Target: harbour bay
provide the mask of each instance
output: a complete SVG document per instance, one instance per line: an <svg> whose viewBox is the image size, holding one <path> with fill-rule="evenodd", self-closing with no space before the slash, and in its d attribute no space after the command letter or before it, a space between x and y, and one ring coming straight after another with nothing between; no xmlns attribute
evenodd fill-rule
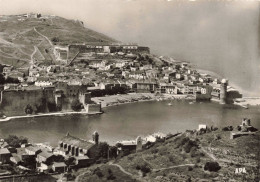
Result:
<svg viewBox="0 0 260 182"><path fill-rule="evenodd" d="M58 141L68 132L73 135L87 140L91 139L91 136L94 131L100 132L100 141L106 141L110 144L114 144L116 141L120 140L135 139L138 135L143 136L157 132L172 133L182 132L188 130L197 129L199 124L206 124L209 126L215 126L220 128L226 126L231 125L235 126L241 124L241 120L246 117L250 118L253 126L259 129L260 127L260 114L259 116L260 106L252 106L248 109L244 109L238 106L230 105L222 105L212 102L192 102L185 100L174 100L169 107L168 103L171 101L154 101L126 104L104 108L104 114L91 116L81 115L53 116L33 118L28 118L16 119L6 122L0 123L0 137L4 137L11 134L28 137L30 142L36 143L39 142L49 142L51 145L56 146Z"/></svg>

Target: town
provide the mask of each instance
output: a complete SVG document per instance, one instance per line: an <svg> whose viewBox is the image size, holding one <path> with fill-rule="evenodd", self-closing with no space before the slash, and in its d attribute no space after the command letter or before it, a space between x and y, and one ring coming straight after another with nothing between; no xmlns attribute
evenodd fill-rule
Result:
<svg viewBox="0 0 260 182"><path fill-rule="evenodd" d="M149 47L140 46L136 44L110 43L102 42L94 42L76 43L64 45L59 43L55 37L50 40L46 37L52 46L44 51L53 54L52 59L48 60L42 58L38 55L33 55L28 67L17 67L5 64L0 66L0 94L1 92L0 106L1 110L0 117L19 116L31 114L47 113L54 112L83 111L86 113L101 113L101 107L108 105L100 100L92 98L111 95L135 93L150 93L156 95L184 96L180 98L187 98L197 100L211 100L219 102L222 104L233 103L235 98L241 98L242 94L237 90L228 85L228 80L224 79L216 78L208 74L200 73L187 62L175 60L173 58L162 56L157 56L150 53ZM42 14L37 14L32 19L39 19L43 18ZM29 18L33 15L19 15L24 18ZM36 47L35 49L37 54L43 53ZM36 28L33 30L43 36Z"/></svg>

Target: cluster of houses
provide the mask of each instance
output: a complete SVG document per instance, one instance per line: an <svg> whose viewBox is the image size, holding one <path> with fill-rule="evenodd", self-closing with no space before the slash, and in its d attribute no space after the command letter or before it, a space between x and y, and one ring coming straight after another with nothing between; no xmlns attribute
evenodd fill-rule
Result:
<svg viewBox="0 0 260 182"><path fill-rule="evenodd" d="M198 100L215 100L222 103L226 103L242 96L238 91L228 86L228 81L224 79L223 80L215 79L209 75L200 73L191 67L188 63L175 61L171 62L165 61L164 57L154 57L149 54L142 54L128 51L138 49L138 46L132 45L127 46L121 45L122 49L129 50L120 54L120 52L112 53L108 55L101 55L93 51L87 52L88 48L93 48L93 46L85 45L71 45L63 51L77 49L79 54L74 58L73 63L68 65L58 64L37 63L37 61L27 69L17 69L11 66L6 65L3 69L3 75L7 78L13 78L13 80L18 80L19 83L5 84L1 91L19 90L46 89L52 89L55 93L57 102L62 98L58 95L65 95L69 96L80 97L80 93L92 92L106 90L112 90L116 88L123 88L126 92L149 93L174 94L192 95ZM163 64L159 66L155 64L155 60L160 60Z"/></svg>
<svg viewBox="0 0 260 182"><path fill-rule="evenodd" d="M0 164L12 164L17 167L24 170L28 171L49 172L62 173L66 172L70 168L77 168L86 167L92 164L97 160L96 155L97 149L100 143L99 138L99 134L95 131L92 136L92 140L87 140L76 137L68 133L58 142L58 147L55 148L47 144L43 143L32 144L28 143L24 144L17 148L12 147L6 142L2 138L0 141ZM159 132L148 136L141 138L143 137L137 136L136 140L118 141L115 146L117 147L117 154L119 154L126 151L126 150L130 152L142 150L145 144L149 143L155 143L158 139L165 140L167 135Z"/></svg>
<svg viewBox="0 0 260 182"><path fill-rule="evenodd" d="M167 135L163 133L159 132L143 137L139 136L134 140L126 140L118 141L117 140L116 145L118 148L118 154L128 152L135 151L137 152L142 150L144 146L145 145L149 143L154 143L158 141L159 140L166 140Z"/></svg>
<svg viewBox="0 0 260 182"><path fill-rule="evenodd" d="M8 145L8 143L1 139L0 144L0 164L9 164L11 163L21 169L28 170L35 170L39 172L54 172L63 173L67 171L68 167L75 167L79 168L81 167L85 167L91 164L94 160L93 156L96 151L94 148L99 145L99 134L95 131L93 135L93 140L86 140L78 138L73 136L68 133L60 140L56 148L44 143L35 144L25 143L27 144L22 144L19 148L15 148ZM73 159L72 162L65 162L69 160Z"/></svg>

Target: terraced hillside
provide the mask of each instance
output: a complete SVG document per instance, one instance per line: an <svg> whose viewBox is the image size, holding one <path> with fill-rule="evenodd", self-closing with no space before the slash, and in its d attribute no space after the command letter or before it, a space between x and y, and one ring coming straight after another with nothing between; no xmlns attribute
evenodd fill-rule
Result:
<svg viewBox="0 0 260 182"><path fill-rule="evenodd" d="M60 17L54 16L43 16L36 18L36 16L31 14L32 15L22 15L0 16L0 64L5 64L12 65L15 67L28 67L30 62L35 61L45 63L47 63L54 60L53 47L55 44L60 45L64 45L72 43L95 42L101 42L108 43L117 42L117 41L107 36L84 27L83 23L79 21L72 20L68 20Z"/></svg>

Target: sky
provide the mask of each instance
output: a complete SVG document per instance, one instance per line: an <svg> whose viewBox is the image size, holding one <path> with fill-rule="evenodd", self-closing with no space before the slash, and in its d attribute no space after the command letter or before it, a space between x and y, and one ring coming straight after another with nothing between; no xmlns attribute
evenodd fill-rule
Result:
<svg viewBox="0 0 260 182"><path fill-rule="evenodd" d="M260 51L259 42L260 29L259 23L260 19L259 12L260 8L259 1L247 0L199 0L195 1L181 0L0 0L0 14L15 14L33 12L55 15L70 19L77 19L83 21L86 27L90 28L105 34L123 42L136 43L150 47L153 53L172 57L179 60L188 61L200 68L216 72L222 76L230 80L231 84L242 90L245 95L250 96L260 96L260 62L259 55Z"/></svg>

